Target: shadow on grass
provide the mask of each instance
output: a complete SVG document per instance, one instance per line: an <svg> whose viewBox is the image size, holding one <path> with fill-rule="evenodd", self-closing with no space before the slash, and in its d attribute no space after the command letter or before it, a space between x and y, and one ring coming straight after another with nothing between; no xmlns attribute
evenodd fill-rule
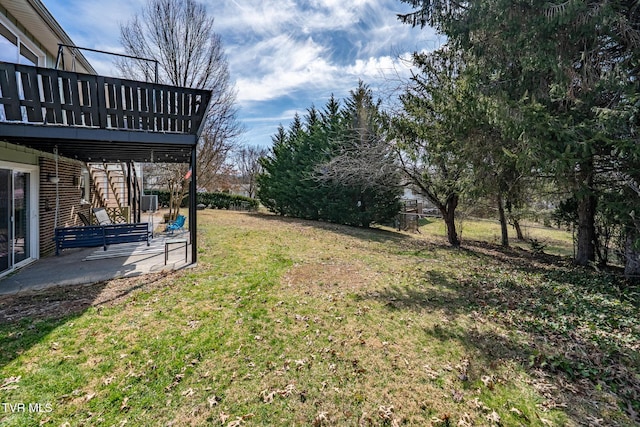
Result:
<svg viewBox="0 0 640 427"><path fill-rule="evenodd" d="M459 249L473 256L487 256L492 259L511 264L526 270L539 271L541 267L547 266L553 269L559 266L569 266L571 262L569 258L543 253L536 254L530 251L516 246L506 247L476 240L465 240L462 247Z"/></svg>
<svg viewBox="0 0 640 427"><path fill-rule="evenodd" d="M322 221L295 218L260 212L251 212L245 214L257 216L263 220L280 222L284 224L297 224L337 233L347 236L380 243L391 242L399 242L412 240L411 236L398 232L372 227L367 228L363 227L352 226Z"/></svg>
<svg viewBox="0 0 640 427"><path fill-rule="evenodd" d="M615 397L614 402L630 421L639 422L640 406L640 292L618 277L571 266L554 265L550 259L539 260L525 253L480 244L458 250L470 257L483 259L484 267L472 266L467 274L456 274L461 280L436 270L417 272L414 283L406 285L394 285L364 297L380 301L391 311L441 311L450 319L467 319L477 323L474 327L450 327L446 322L426 329L423 333L441 341L455 340L482 358L486 367L498 360L516 362L534 378L541 370L556 382L556 387L568 398L583 397L578 404L569 405L566 410L573 419L586 425L592 422L585 414L593 414L590 397L594 390L601 390ZM483 324L498 324L504 332L498 333Z"/></svg>
<svg viewBox="0 0 640 427"><path fill-rule="evenodd" d="M159 274L148 274L125 279L116 279L89 285L71 285L59 286L37 291L28 291L10 295L0 295L0 369L41 341L57 328L75 320L83 315L89 308L112 305L120 302L135 291L155 285L164 277Z"/></svg>
<svg viewBox="0 0 640 427"><path fill-rule="evenodd" d="M81 314L77 314L56 319L38 320L32 320L25 319L15 324L4 324L0 325L0 370L12 361L46 338L48 335L59 327L77 318Z"/></svg>

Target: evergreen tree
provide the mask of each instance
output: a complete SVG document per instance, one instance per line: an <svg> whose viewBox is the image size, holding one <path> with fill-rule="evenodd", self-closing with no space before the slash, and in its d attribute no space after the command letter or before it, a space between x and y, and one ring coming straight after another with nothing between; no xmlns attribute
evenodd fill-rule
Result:
<svg viewBox="0 0 640 427"><path fill-rule="evenodd" d="M383 116L381 112L380 101L374 101L372 90L361 80L357 89L351 92L341 112L341 132L332 139L332 155L329 161L320 165L317 180L334 188L334 203L340 207L332 211L341 217L340 222L355 225L367 226L373 222L386 222L395 217L400 209L399 200L401 193L401 179L395 157L385 138L386 133Z"/></svg>
<svg viewBox="0 0 640 427"><path fill-rule="evenodd" d="M471 134L469 130L470 120L468 98L472 95L460 71L463 65L457 52L444 48L430 55L414 54L414 63L420 67L421 73L414 76L406 92L401 95L402 110L392 121L400 155L402 169L415 189L433 203L440 212L444 220L449 243L454 246L459 246L460 242L455 223L455 214L461 195L469 183L468 174L470 167L464 152L464 146L469 140Z"/></svg>
<svg viewBox="0 0 640 427"><path fill-rule="evenodd" d="M637 60L640 43L639 9L635 1L613 0L596 0L540 3L534 0L485 0L472 2L417 0L400 0L415 7L415 12L399 17L405 22L415 25L433 25L447 35L450 45L465 52L473 61L483 82L480 86L482 93L505 105L510 112L496 117L495 124L503 134L517 135L518 140L528 143L529 149L521 152L537 162L534 171L552 174L558 185L566 189L575 201L575 214L578 232L576 263L584 265L595 260L598 242L596 223L598 210L610 212L607 207L597 205L604 200L602 195L616 188L622 191L629 191L623 180L612 180L611 169L619 168L624 176L632 173L632 164L625 159L638 157L639 144L634 143L637 112L638 73Z"/></svg>
<svg viewBox="0 0 640 427"><path fill-rule="evenodd" d="M352 175L347 181L334 173L337 158L355 160L374 141L379 145L383 145L380 104L373 101L373 94L362 81L357 90L351 92L351 96L343 108L332 96L322 112L311 106L303 121L297 115L286 134L281 127L273 139L274 145L270 153L263 161L264 174L259 177L260 188L258 195L266 207L276 213L315 220L325 220L344 224L368 227L373 222L385 222L391 220L399 211L400 184L398 180L394 181L388 177L384 183L372 181L369 174ZM387 157L387 161L393 165L392 157Z"/></svg>

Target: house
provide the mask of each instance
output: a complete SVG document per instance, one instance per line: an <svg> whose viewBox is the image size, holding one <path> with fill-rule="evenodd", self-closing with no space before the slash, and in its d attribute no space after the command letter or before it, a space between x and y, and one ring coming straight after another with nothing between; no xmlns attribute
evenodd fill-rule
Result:
<svg viewBox="0 0 640 427"><path fill-rule="evenodd" d="M0 0L0 276L54 251L54 228L81 224L78 212L88 217L92 206L106 206L127 222L140 220L139 162L188 163L194 171L190 186L190 193L195 195L195 149L211 94L206 91L99 76L40 0ZM197 258L195 205L189 216L193 263Z"/></svg>

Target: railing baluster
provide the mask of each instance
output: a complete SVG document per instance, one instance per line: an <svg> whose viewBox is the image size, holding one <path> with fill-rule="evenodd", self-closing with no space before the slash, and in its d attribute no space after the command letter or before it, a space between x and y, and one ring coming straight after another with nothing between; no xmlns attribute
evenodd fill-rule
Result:
<svg viewBox="0 0 640 427"><path fill-rule="evenodd" d="M173 133L177 131L177 99L175 90L169 90L170 102L170 111L169 109L170 117L170 129Z"/></svg>
<svg viewBox="0 0 640 427"><path fill-rule="evenodd" d="M41 72L42 90L43 97L42 102L42 106L45 110L45 119L46 123L55 123L55 117L53 109L53 97L52 93L53 89L53 86L51 82L52 76Z"/></svg>
<svg viewBox="0 0 640 427"><path fill-rule="evenodd" d="M123 127L127 129L137 129L137 126L133 122L133 102L131 90L130 86L126 84L122 84L122 90L123 94L122 99L122 107L124 120L123 123Z"/></svg>
<svg viewBox="0 0 640 427"><path fill-rule="evenodd" d="M116 105L114 106L117 123L114 127L124 129L128 128L124 119L126 106L125 105L123 97L123 87L122 83L118 78L114 82L114 88Z"/></svg>
<svg viewBox="0 0 640 427"><path fill-rule="evenodd" d="M184 128L184 93L174 91L177 97L177 112L176 127L175 131L182 133Z"/></svg>
<svg viewBox="0 0 640 427"><path fill-rule="evenodd" d="M161 131L166 132L170 130L169 125L170 127L170 103L169 90L165 88L160 90L162 94L162 111L161 115L162 119L162 124Z"/></svg>
<svg viewBox="0 0 640 427"><path fill-rule="evenodd" d="M134 130L141 130L140 113L140 107L139 103L140 99L139 87L136 85L129 85L128 89L131 93L132 100L131 104L132 122L129 127Z"/></svg>
<svg viewBox="0 0 640 427"><path fill-rule="evenodd" d="M59 81L59 73L55 70L45 70L41 69L40 72L42 76L43 84L43 94L44 98L42 102L44 107L46 108L46 113L47 123L58 124L64 124L62 116L61 99Z"/></svg>
<svg viewBox="0 0 640 427"><path fill-rule="evenodd" d="M107 85L106 87L105 77L99 76L98 75L97 80L96 90L97 96L98 116L99 120L99 127L103 129L107 129L107 120L106 95Z"/></svg>
<svg viewBox="0 0 640 427"><path fill-rule="evenodd" d="M23 93L23 99L20 104L25 107L27 121L32 122L42 122L42 111L40 101L40 95L38 87L37 69L21 69L20 71Z"/></svg>
<svg viewBox="0 0 640 427"><path fill-rule="evenodd" d="M14 121L21 120L21 115L17 85L15 64L1 63L2 68L0 70L0 89L2 92L2 98L0 98L0 102L4 105L4 109L6 120Z"/></svg>
<svg viewBox="0 0 640 427"><path fill-rule="evenodd" d="M140 99L140 120L141 130L150 130L149 127L150 108L149 95L150 91L149 88L141 86L139 89Z"/></svg>
<svg viewBox="0 0 640 427"><path fill-rule="evenodd" d="M87 91L89 92L88 96L85 100L85 112L85 118L87 118L87 113L89 119L88 123L90 126L101 127L99 105L99 97L100 87L96 77L94 76L85 75L83 78L86 84Z"/></svg>
<svg viewBox="0 0 640 427"><path fill-rule="evenodd" d="M82 125L82 114L80 101L78 81L77 74L73 73L64 73L63 75L65 105L63 107L65 110L68 125Z"/></svg>

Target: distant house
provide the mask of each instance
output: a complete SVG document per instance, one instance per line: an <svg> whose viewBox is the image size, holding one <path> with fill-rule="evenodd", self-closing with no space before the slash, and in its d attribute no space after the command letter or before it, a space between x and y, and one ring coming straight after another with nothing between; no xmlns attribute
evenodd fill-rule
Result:
<svg viewBox="0 0 640 427"><path fill-rule="evenodd" d="M189 163L195 172L195 151L210 92L99 76L40 0L0 0L0 276L54 251L53 238L54 228L81 224L78 212L90 217L91 206L104 206L123 221L135 221L140 219L140 163L160 159L164 162ZM190 218L193 263L197 259L195 217ZM190 190L195 194L196 182L193 178Z"/></svg>

